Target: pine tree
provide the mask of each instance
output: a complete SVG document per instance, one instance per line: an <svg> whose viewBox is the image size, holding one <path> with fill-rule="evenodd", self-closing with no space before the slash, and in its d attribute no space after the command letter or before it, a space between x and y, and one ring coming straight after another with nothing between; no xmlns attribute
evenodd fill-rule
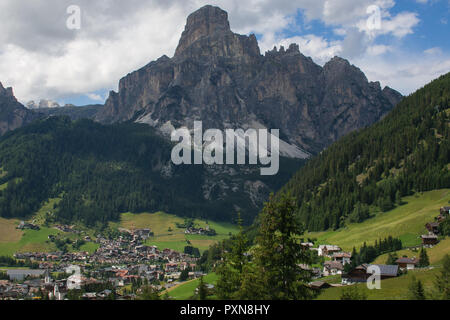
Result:
<svg viewBox="0 0 450 320"><path fill-rule="evenodd" d="M238 298L240 289L243 279L243 269L248 263L247 252L249 248L248 245L248 240L242 228L242 220L239 213L238 222L240 231L232 241L231 251L225 255L224 261L221 265L217 267L216 273L218 274L219 278L216 285L216 290L217 294L220 299L234 299Z"/></svg>
<svg viewBox="0 0 450 320"><path fill-rule="evenodd" d="M355 285L353 285L348 287L343 290L341 295L340 300L367 300L367 296L365 292L363 290L359 290L357 286Z"/></svg>
<svg viewBox="0 0 450 320"><path fill-rule="evenodd" d="M400 190L397 190L396 195L396 204L399 205L403 205L404 203L402 199Z"/></svg>
<svg viewBox="0 0 450 320"><path fill-rule="evenodd" d="M255 258L254 260L255 266L245 282L252 288L244 287L243 290L250 294L256 292L258 288L255 288L255 278L261 279L262 286L256 294L256 296L247 296L248 299L258 299L262 298L274 300L280 299L285 300L293 299L296 300L312 298L314 292L307 286L311 279L311 272L301 267L301 264L310 264L310 256L301 248L300 241L300 237L303 233L303 229L296 219L296 212L297 206L294 198L287 194L282 193L276 200L271 194L270 200L265 206L260 217L260 223L259 234L256 239L256 246L254 254Z"/></svg>
<svg viewBox="0 0 450 320"><path fill-rule="evenodd" d="M145 286L147 287L143 287L142 290L141 294L139 296L139 300L160 300L160 297L157 291L151 286Z"/></svg>
<svg viewBox="0 0 450 320"><path fill-rule="evenodd" d="M426 249L422 247L421 252L420 250L419 261L419 267L425 267L429 266L430 262L429 263L429 258L427 254Z"/></svg>
<svg viewBox="0 0 450 320"><path fill-rule="evenodd" d="M415 276L413 276L411 282L409 286L409 292L410 300L424 300L426 299L425 292L423 285L421 281L422 280L416 280Z"/></svg>
<svg viewBox="0 0 450 320"><path fill-rule="evenodd" d="M243 270L244 274L242 281L241 287L238 294L238 298L242 300L268 300L269 296L267 293L267 287L265 278L261 276L262 271L260 266L259 266L254 263L250 263L245 266Z"/></svg>
<svg viewBox="0 0 450 320"><path fill-rule="evenodd" d="M207 290L206 286L204 282L203 275L200 279L200 282L198 288L198 296L199 300L206 300L207 294Z"/></svg>
<svg viewBox="0 0 450 320"><path fill-rule="evenodd" d="M386 265L395 265L396 261L398 258L398 256L396 252L392 253L390 253L388 254L388 258L386 262Z"/></svg>
<svg viewBox="0 0 450 320"><path fill-rule="evenodd" d="M180 275L179 280L180 281L186 281L189 277L189 273L190 269L188 268L187 268L183 270Z"/></svg>
<svg viewBox="0 0 450 320"><path fill-rule="evenodd" d="M437 276L435 281L435 285L437 289L440 294L440 298L444 299L445 300L450 300L450 255L446 254L443 260L443 267L441 273Z"/></svg>

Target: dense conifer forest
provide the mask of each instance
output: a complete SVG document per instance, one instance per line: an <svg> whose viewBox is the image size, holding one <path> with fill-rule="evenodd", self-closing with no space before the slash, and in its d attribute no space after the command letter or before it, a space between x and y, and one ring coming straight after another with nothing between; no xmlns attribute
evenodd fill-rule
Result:
<svg viewBox="0 0 450 320"><path fill-rule="evenodd" d="M450 109L450 72L406 98L389 114L380 122L370 127L348 135L324 151L301 168L284 188L281 192L289 192L297 198L299 220L305 224L308 230L313 231L339 228L350 222L360 222L370 217L374 211L388 211L397 205L401 205L401 197L417 192L450 187L449 161L450 157L449 127Z"/></svg>
<svg viewBox="0 0 450 320"><path fill-rule="evenodd" d="M65 115L38 121L3 136L0 140L0 216L8 218L13 217L25 218L30 216L40 208L43 202L50 198L62 198L55 210L55 220L66 222L80 221L90 226L117 220L122 212L150 212L163 211L187 217L195 217L221 221L234 221L236 216L233 205L239 206L243 218L247 224L251 224L259 210L250 203L249 196L242 192L233 192L233 198L205 200L203 186L206 165L185 165L175 166L170 163L172 146L169 141L155 133L154 129L146 125L131 122L111 125L102 125L86 119L72 121ZM301 165L301 161L282 158L280 173L276 176L259 177L259 169L253 174L242 176L242 180L248 179L261 180L274 190L281 188ZM234 166L238 173L240 169Z"/></svg>

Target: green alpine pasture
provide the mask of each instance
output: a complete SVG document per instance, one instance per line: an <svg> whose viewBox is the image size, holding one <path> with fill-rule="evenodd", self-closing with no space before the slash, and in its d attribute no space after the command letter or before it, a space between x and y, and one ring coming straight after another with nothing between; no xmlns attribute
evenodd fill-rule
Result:
<svg viewBox="0 0 450 320"><path fill-rule="evenodd" d="M431 248L426 249L431 265L436 265L440 263L446 254L450 254L450 238L448 237L443 239L436 245ZM403 249L405 250L400 250L396 252L398 257L402 257L405 256L409 258L413 258L414 257L419 258L420 249ZM376 259L373 263L376 264L385 264L388 258L388 254L383 254Z"/></svg>
<svg viewBox="0 0 450 320"><path fill-rule="evenodd" d="M179 300L188 300L193 297L195 293L195 289L200 285L200 279L195 279L180 284L173 287L169 289L162 293L162 295L167 293L172 299ZM211 284L215 285L217 281L218 277L215 273L210 273L203 278L205 284Z"/></svg>
<svg viewBox="0 0 450 320"><path fill-rule="evenodd" d="M111 228L124 228L129 230L143 228L149 228L154 232L154 236L147 240L146 245L155 245L162 249L168 248L181 252L183 252L185 246L190 245L199 248L200 252L206 250L209 246L238 232L238 227L229 223L221 223L196 219L195 222L196 227L201 227L206 228L207 223L211 229L215 229L217 234L214 236L198 235L186 235L183 229L175 227L177 223L183 223L184 219L173 215L160 212L155 213L143 213L139 214L125 213L121 215L121 221L118 223L110 223ZM59 235L72 240L80 239L80 236L72 233L64 233L51 227L44 227L45 217L53 214L55 205L61 200L61 197L47 200L41 207L28 221L39 225L42 230L17 230L16 227L21 221L17 219L8 219L0 218L0 255L11 256L16 252L32 252L39 251L46 252L55 251L56 247L48 238L49 235ZM92 253L98 248L98 244L91 242L87 242L81 246L80 250ZM85 231L86 235L94 236L94 231L77 225L77 229ZM69 245L69 251L73 251Z"/></svg>
<svg viewBox="0 0 450 320"><path fill-rule="evenodd" d="M415 276L417 280L421 280L427 293L430 299L434 289L434 282L436 278L440 273L441 269L440 267L430 267L432 268L410 270L407 274L395 278L382 280L381 283L381 289L377 289L369 290L366 284L356 284L357 287L366 294L368 300L408 300L408 287L412 281L412 277ZM342 292L347 286L341 287L333 287L322 290L317 299L320 300L339 300L342 294Z"/></svg>
<svg viewBox="0 0 450 320"><path fill-rule="evenodd" d="M60 233L58 230L50 228L42 227L39 231L33 230L18 231L22 233L22 234L19 240L15 241L0 241L0 256L11 256L17 252L48 252L55 251L56 249L55 245L49 241L48 236L53 235ZM5 225L11 224L11 221L3 219L0 220L0 225L7 224ZM17 226L18 222L14 225Z"/></svg>
<svg viewBox="0 0 450 320"><path fill-rule="evenodd" d="M141 214L126 213L122 214L120 223L110 223L111 227L116 228L123 228L129 230L143 228L149 228L155 234L146 241L146 245L154 245L161 249L169 248L183 253L184 246L191 245L198 248L201 252L209 248L209 246L221 240L228 238L231 234L235 234L239 231L238 227L230 223L221 223L196 219L194 221L196 227L206 228L207 225L218 233L214 236L198 235L189 235L184 233L185 230L176 226L177 223L183 223L184 219L177 216L161 212L154 213L139 213Z"/></svg>
<svg viewBox="0 0 450 320"><path fill-rule="evenodd" d="M410 247L418 245L421 243L420 235L429 233L424 226L428 222L432 222L439 213L440 207L448 205L450 200L450 189L440 189L402 198L406 204L399 206L390 211L382 213L378 213L373 217L361 223L357 223L351 224L341 229L322 232L305 233L305 238L317 238L319 244L330 244L337 245L350 252L354 246L358 249L365 243L374 244L375 240L382 239L389 236L397 237L401 239L404 247Z"/></svg>

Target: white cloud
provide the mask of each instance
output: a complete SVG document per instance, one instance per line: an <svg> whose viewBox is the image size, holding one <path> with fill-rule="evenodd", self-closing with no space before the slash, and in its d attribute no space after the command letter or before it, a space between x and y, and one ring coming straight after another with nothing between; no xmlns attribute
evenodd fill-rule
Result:
<svg viewBox="0 0 450 320"><path fill-rule="evenodd" d="M169 10L149 7L132 13L120 23L115 20L107 22L107 15L99 15L98 23L87 11L86 26L78 32L72 31L76 36L61 41L62 45L56 42L55 46L60 48L57 53L47 50L47 43L38 48L31 48L13 41L0 49L0 73L4 82L14 87L16 95L22 100L45 98L59 99L66 95L83 94L105 88L116 88L118 80L123 76L157 58L164 53L172 54L176 45L184 24L185 14L182 10L174 7ZM106 35L102 30L107 28L115 29L109 31L110 35ZM179 19L180 23L171 23Z"/></svg>
<svg viewBox="0 0 450 320"><path fill-rule="evenodd" d="M424 51L424 53L428 54L429 55L438 55L443 53L441 48L437 47L432 47L434 48L430 48Z"/></svg>
<svg viewBox="0 0 450 320"><path fill-rule="evenodd" d="M369 47L368 46L367 53L371 56L375 56L382 55L389 52L393 50L391 46L385 45L373 45Z"/></svg>
<svg viewBox="0 0 450 320"><path fill-rule="evenodd" d="M335 55L339 55L365 63L364 58L381 57L394 50L389 45L376 43L377 35L387 35L401 38L412 33L419 20L417 14L405 11L392 16L389 10L395 6L394 0L278 0L251 0L247 1L235 0L156 0L150 1L130 0L126 1L116 0L93 1L87 0L33 0L25 5L19 0L1 0L0 6L0 81L9 86L13 86L17 96L21 101L45 99L59 100L75 95L89 95L103 89L116 89L120 78L164 54L172 56L184 27L187 15L205 4L217 5L228 11L232 30L241 34L256 33L261 37L260 45L262 52L276 45L288 46L292 42L298 42L301 52L322 64ZM67 5L78 4L82 11L82 28L78 31L69 30L65 27ZM344 40L333 41L308 31L308 24L316 19L329 27ZM381 29L374 32L367 30L367 8L370 4L380 6L382 20ZM300 10L305 18L305 25L297 26L295 17ZM287 28L302 36L286 36L283 31ZM419 78L411 87L421 83ZM386 59L385 66L393 63ZM96 95L90 98L100 101Z"/></svg>
<svg viewBox="0 0 450 320"><path fill-rule="evenodd" d="M392 33L395 37L401 38L409 34L413 34L413 29L420 21L416 13L404 12L399 14L391 19L387 20L383 20L381 26L381 33L383 34Z"/></svg>
<svg viewBox="0 0 450 320"><path fill-rule="evenodd" d="M330 42L322 37L317 36L310 34L309 35L292 37L283 39L278 39L277 44L279 46L284 46L286 49L291 43L295 43L299 44L300 50L305 56L313 57L316 63L323 64L342 52L342 48L339 42ZM270 50L274 47L270 44L262 43L260 46L266 50Z"/></svg>
<svg viewBox="0 0 450 320"><path fill-rule="evenodd" d="M442 57L424 56L424 54L412 54L407 52L399 51L390 55L388 60L383 56L373 57L366 57L354 60L353 63L360 67L363 72L365 72L370 81L380 81L383 86L387 85L399 91L405 95L409 94L413 92L434 79L450 71L450 55Z"/></svg>
<svg viewBox="0 0 450 320"><path fill-rule="evenodd" d="M92 93L87 93L86 96L92 100L102 102L106 101L104 100L106 99L98 94Z"/></svg>
<svg viewBox="0 0 450 320"><path fill-rule="evenodd" d="M379 29L369 29L366 20L360 20L357 24L358 29L368 34L372 39L380 35L385 35L390 34L398 38L402 38L409 34L414 33L414 27L416 27L420 21L418 17L417 13L406 12L402 12L392 17L386 12L381 20L380 27Z"/></svg>

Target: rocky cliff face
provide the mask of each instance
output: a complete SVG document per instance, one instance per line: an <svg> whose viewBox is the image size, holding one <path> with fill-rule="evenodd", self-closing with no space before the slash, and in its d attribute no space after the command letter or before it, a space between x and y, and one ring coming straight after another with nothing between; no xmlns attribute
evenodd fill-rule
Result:
<svg viewBox="0 0 450 320"><path fill-rule="evenodd" d="M282 47L261 55L255 35L238 35L231 31L226 12L216 7L206 6L190 15L173 58L164 56L121 79L118 93L112 91L104 108L96 116L96 120L105 123L110 123L131 120L146 123L159 128L177 128L185 125L192 129L193 120L202 120L205 128L259 128L280 129L280 137L288 143L315 154L337 139L353 130L372 124L385 115L402 98L399 93L389 88L381 89L379 82L369 82L362 72L346 60L335 57L322 68L300 52L298 45L293 44L286 50Z"/></svg>
<svg viewBox="0 0 450 320"><path fill-rule="evenodd" d="M2 135L8 131L16 129L36 119L37 115L20 104L14 96L12 88L4 88L0 82L0 135Z"/></svg>

